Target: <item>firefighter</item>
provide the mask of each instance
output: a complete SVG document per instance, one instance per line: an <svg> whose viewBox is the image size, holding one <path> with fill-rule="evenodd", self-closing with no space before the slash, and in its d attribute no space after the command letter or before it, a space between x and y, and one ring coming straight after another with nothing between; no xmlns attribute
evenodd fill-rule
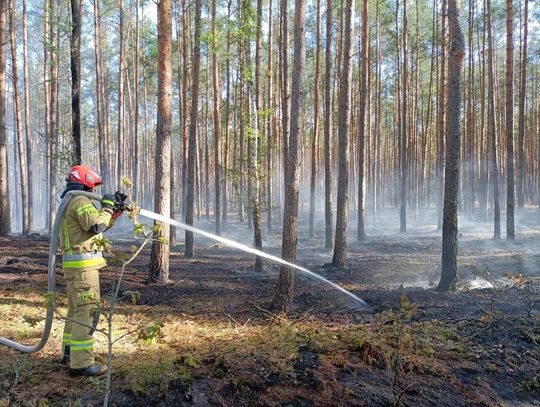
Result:
<svg viewBox="0 0 540 407"><path fill-rule="evenodd" d="M97 241L102 238L102 233L110 228L129 204L127 196L119 191L114 194L104 194L101 200L101 209L97 209L89 198L79 195L72 198L67 207L63 218L60 236L60 245L63 255L63 264L64 276L67 285L68 311L63 335L62 358L63 363L69 363L71 375L97 376L102 374L102 366L94 361L93 348L93 334L97 326L100 314L100 299L99 270L107 265ZM62 198L70 191L75 190L93 192L96 187L102 185L102 179L98 173L85 165L72 166L66 181L67 185Z"/></svg>

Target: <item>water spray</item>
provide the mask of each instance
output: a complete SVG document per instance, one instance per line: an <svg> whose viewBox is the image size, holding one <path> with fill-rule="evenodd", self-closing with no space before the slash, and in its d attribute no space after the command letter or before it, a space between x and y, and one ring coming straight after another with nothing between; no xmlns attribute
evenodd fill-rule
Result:
<svg viewBox="0 0 540 407"><path fill-rule="evenodd" d="M145 217L175 226L200 235L234 248L236 248L244 252L252 254L300 271L328 284L353 299L364 307L368 306L366 302L351 292L318 274L311 271L303 267L262 251L240 243L202 230L175 220L163 216L147 210L141 209L138 214L141 216Z"/></svg>
<svg viewBox="0 0 540 407"><path fill-rule="evenodd" d="M45 320L45 324L42 336L39 342L34 345L26 345L9 339L4 337L0 337L0 343L23 353L33 353L42 349L47 342L50 335L55 307L56 287L56 277L55 266L59 241L59 234L65 211L69 203L74 196L82 195L94 200L100 201L102 197L97 194L81 191L69 191L62 200L56 214L54 225L51 234L48 264L48 292L53 294L49 300ZM271 261L297 270L326 283L338 290L352 299L362 307L368 307L367 303L356 295L335 283L303 267L285 260L277 256L269 254L241 243L213 234L144 209L138 209L138 215L160 222L175 226L194 233L208 238L244 252L256 255Z"/></svg>

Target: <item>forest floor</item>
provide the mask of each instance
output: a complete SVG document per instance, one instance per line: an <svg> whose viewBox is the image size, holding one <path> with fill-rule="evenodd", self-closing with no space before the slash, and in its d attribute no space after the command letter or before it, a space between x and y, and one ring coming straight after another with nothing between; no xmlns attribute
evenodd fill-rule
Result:
<svg viewBox="0 0 540 407"><path fill-rule="evenodd" d="M266 263L264 273L254 273L252 257L226 247L197 239L196 258L185 259L182 244L172 246L170 285L146 285L150 249L144 251L129 269L121 289L136 292L120 304L115 319L115 337L125 336L114 347L113 404L120 406L400 406L540 406L540 217L537 209L529 209L518 221L517 241L492 241L489 226L461 221L459 257L460 288L455 293L441 294L434 290L440 275L440 235L434 225L412 227L405 237L386 224L367 229L370 236L363 244L350 239L347 268L335 270L324 267L332 257L324 248L324 234L310 240L302 226L299 238L298 263L354 292L369 304L369 309L360 308L346 297L316 280L297 275L293 314L286 317L269 311L279 267ZM54 323L50 340L41 352L27 356L0 346L0 406L97 405L102 404L103 379L71 378L59 360L63 323L59 320ZM38 341L43 323L32 326L24 320L43 316L48 240L43 236L0 238L0 335L29 343ZM101 275L102 292L107 294L119 268L110 266ZM95 334L97 360L106 361L106 336ZM277 231L263 242L267 251L278 255L280 237ZM245 226L230 225L223 235L243 234L243 241L249 243L250 233ZM130 251L130 234L114 234L114 246ZM59 310L64 315L66 307L65 286L59 269ZM200 222L211 231L211 222Z"/></svg>

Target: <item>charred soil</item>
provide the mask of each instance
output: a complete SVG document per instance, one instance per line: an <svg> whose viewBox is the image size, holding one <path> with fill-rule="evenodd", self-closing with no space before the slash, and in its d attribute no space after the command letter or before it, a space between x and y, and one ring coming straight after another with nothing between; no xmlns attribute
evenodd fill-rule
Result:
<svg viewBox="0 0 540 407"><path fill-rule="evenodd" d="M471 235L460 242L460 282L458 291L444 295L433 291L439 276L440 240L435 231L405 237L394 235L370 239L365 243L351 243L347 269L328 269L323 266L332 255L322 250L320 240L304 240L298 256L301 264L354 292L369 304L369 309L362 308L317 281L297 275L294 314L286 316L273 314L269 309L278 271L277 265L265 264L265 273L253 272L253 259L237 251L202 241L194 259L184 258L182 245L172 247L170 284L147 285L149 249L133 263L121 289L126 293L115 320L115 337L126 336L115 345L112 404L120 406L371 406L540 406L540 333L539 300L540 233L529 233L515 243L497 242ZM22 355L5 347L0 347L0 406L67 405L99 405L102 399L103 381L70 378L59 359L63 321L55 321L51 338L44 350L34 355ZM0 238L0 309L3 318L0 335L31 343L38 339L43 322L31 322L44 314L43 298L46 288L47 237ZM101 273L102 292L107 293L118 270L112 265ZM96 334L97 359L105 359L106 338ZM66 309L65 288L59 267L59 308ZM113 239L115 247L129 251L132 242ZM268 237L265 248L271 252L280 253L274 239Z"/></svg>

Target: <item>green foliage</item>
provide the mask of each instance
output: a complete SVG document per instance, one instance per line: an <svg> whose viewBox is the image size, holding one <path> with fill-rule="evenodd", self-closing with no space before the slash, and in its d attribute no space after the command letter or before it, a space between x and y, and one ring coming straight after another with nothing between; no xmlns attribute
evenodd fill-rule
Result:
<svg viewBox="0 0 540 407"><path fill-rule="evenodd" d="M122 177L121 182L123 186L127 188L131 188L133 185L132 181L127 177Z"/></svg>
<svg viewBox="0 0 540 407"><path fill-rule="evenodd" d="M126 290L122 293L122 297L124 298L128 298L129 297L131 304L136 305L138 301L139 301L141 296L139 291L135 290L135 291L130 290Z"/></svg>
<svg viewBox="0 0 540 407"><path fill-rule="evenodd" d="M518 388L520 391L529 392L540 392L540 379L538 375L537 375L530 379L525 379L521 382L518 384Z"/></svg>
<svg viewBox="0 0 540 407"><path fill-rule="evenodd" d="M251 127L247 127L247 131L246 132L247 136L247 140L253 142L256 138L258 133L256 128Z"/></svg>
<svg viewBox="0 0 540 407"><path fill-rule="evenodd" d="M97 395L103 395L104 393L105 386L105 382L98 377L88 377L89 381L93 386Z"/></svg>
<svg viewBox="0 0 540 407"><path fill-rule="evenodd" d="M54 305L55 299L55 293L50 291L44 294L44 301L43 306L44 308L48 308Z"/></svg>
<svg viewBox="0 0 540 407"><path fill-rule="evenodd" d="M42 321L44 319L40 318L36 318L26 315L24 316L23 317L23 321L28 324L32 327L36 327L38 323Z"/></svg>
<svg viewBox="0 0 540 407"><path fill-rule="evenodd" d="M166 238L162 236L161 236L156 240L160 243L167 245L169 244L169 240Z"/></svg>
<svg viewBox="0 0 540 407"><path fill-rule="evenodd" d="M195 355L188 353L189 354L184 354L179 357L177 361L177 362L182 364L190 368L199 368L200 364Z"/></svg>
<svg viewBox="0 0 540 407"><path fill-rule="evenodd" d="M236 391L241 387L241 382L239 378L237 377L231 377L229 381L230 386Z"/></svg>
<svg viewBox="0 0 540 407"><path fill-rule="evenodd" d="M406 294L402 293L400 297L400 310L404 319L405 319L409 320L413 318L417 311L417 305L410 302Z"/></svg>
<svg viewBox="0 0 540 407"><path fill-rule="evenodd" d="M177 379L183 384L188 384L192 381L192 377L191 374L188 369L184 367L180 367L177 373Z"/></svg>
<svg viewBox="0 0 540 407"><path fill-rule="evenodd" d="M131 256L123 251L119 250L115 250L111 253L113 254L113 258L111 259L111 263L116 265L120 265L127 261Z"/></svg>
<svg viewBox="0 0 540 407"><path fill-rule="evenodd" d="M238 169L234 167L227 167L223 166L222 168L223 170L224 178L232 181L234 185L238 183L240 178L240 174Z"/></svg>
<svg viewBox="0 0 540 407"><path fill-rule="evenodd" d="M225 377L230 368L223 357L221 355L214 363L210 371L211 375L216 378L221 379Z"/></svg>
<svg viewBox="0 0 540 407"><path fill-rule="evenodd" d="M98 250L102 251L106 253L112 254L111 250L112 248L112 244L110 240L104 237L98 239L94 239L94 242L98 248Z"/></svg>
<svg viewBox="0 0 540 407"><path fill-rule="evenodd" d="M143 341L150 345L157 343L157 338L161 335L161 331L163 327L163 322L160 321L150 325L142 329L138 333L138 340Z"/></svg>
<svg viewBox="0 0 540 407"><path fill-rule="evenodd" d="M154 360L141 362L133 365L118 373L125 379L127 388L137 395L147 394L151 387L157 387L162 392L167 390L169 383L175 380L179 380L183 383L189 383L191 380L191 375L185 366L180 366L174 363L174 359L170 358L161 358L157 364Z"/></svg>
<svg viewBox="0 0 540 407"><path fill-rule="evenodd" d="M134 235L142 235L145 233L146 229L146 225L138 222L135 222L134 227L134 232L133 230Z"/></svg>

